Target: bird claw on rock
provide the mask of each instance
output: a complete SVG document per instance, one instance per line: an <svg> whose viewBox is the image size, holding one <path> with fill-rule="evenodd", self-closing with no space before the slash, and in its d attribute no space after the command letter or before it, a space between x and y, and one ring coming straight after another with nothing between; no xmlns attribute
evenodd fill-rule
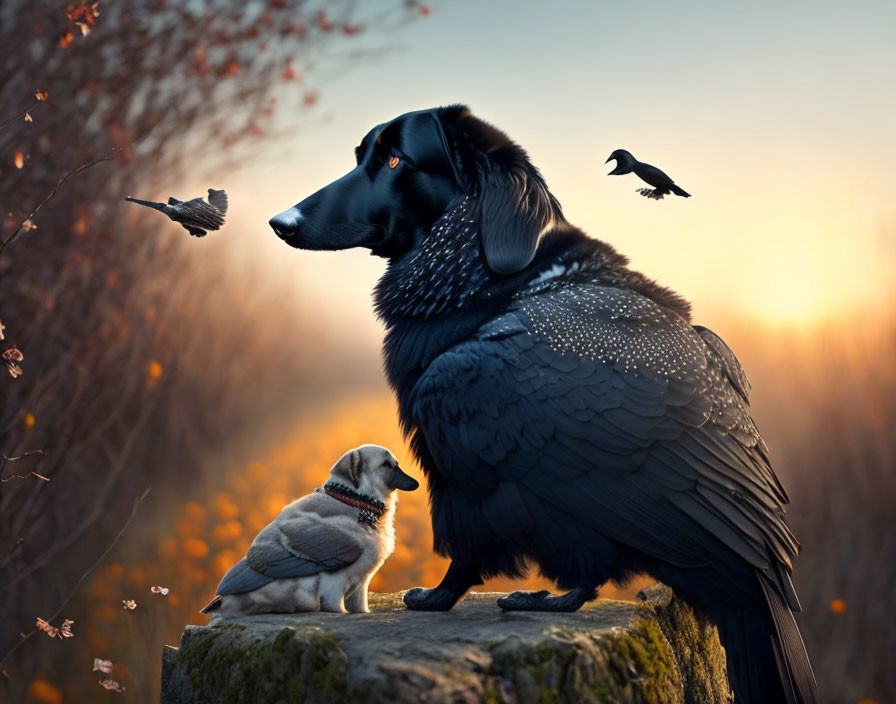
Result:
<svg viewBox="0 0 896 704"><path fill-rule="evenodd" d="M499 598L496 602L502 610L544 610L542 607L550 595L549 590L530 591L518 590Z"/></svg>
<svg viewBox="0 0 896 704"><path fill-rule="evenodd" d="M403 599L406 606L409 610L423 611L448 611L453 607L457 600L457 598L452 591L440 587L430 588L415 587L409 590L404 594Z"/></svg>
<svg viewBox="0 0 896 704"><path fill-rule="evenodd" d="M594 599L596 595L596 590L575 589L565 594L552 596L548 590L530 591L516 591L497 599L498 606L505 611L534 611L557 612L573 612L577 610L587 601Z"/></svg>

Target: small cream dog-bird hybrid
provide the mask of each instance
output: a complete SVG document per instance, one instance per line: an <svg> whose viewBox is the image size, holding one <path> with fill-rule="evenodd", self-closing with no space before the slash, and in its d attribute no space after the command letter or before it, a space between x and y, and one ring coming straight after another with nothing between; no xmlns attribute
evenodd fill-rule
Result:
<svg viewBox="0 0 896 704"><path fill-rule="evenodd" d="M368 613L368 585L373 576L393 551L395 541L393 521L397 500L396 490L412 491L420 486L417 481L403 472L390 451L377 445L363 445L344 454L331 469L329 480L322 487L284 507L277 518L257 535L244 558L227 571L217 589L217 595L201 612L213 614L212 624L230 615L315 611Z"/></svg>

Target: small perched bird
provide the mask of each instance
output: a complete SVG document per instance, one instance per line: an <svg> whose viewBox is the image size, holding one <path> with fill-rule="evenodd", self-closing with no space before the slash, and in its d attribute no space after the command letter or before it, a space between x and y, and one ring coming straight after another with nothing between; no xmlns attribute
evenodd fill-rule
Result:
<svg viewBox="0 0 896 704"><path fill-rule="evenodd" d="M182 201L170 196L167 204L137 199L129 196L125 200L158 210L165 214L172 220L179 223L193 236L201 237L206 235L208 230L217 230L223 225L228 205L227 193L223 190L208 189L208 202L199 197L186 201Z"/></svg>
<svg viewBox="0 0 896 704"><path fill-rule="evenodd" d="M634 172L640 178L653 187L652 189L642 188L636 191L642 195L649 198L659 200L669 193L688 198L691 195L675 184L669 176L659 169L649 164L637 161L630 152L622 149L617 149L610 156L605 163L616 160L616 167L607 175L621 175Z"/></svg>
<svg viewBox="0 0 896 704"><path fill-rule="evenodd" d="M256 613L288 613L315 611L368 613L368 586L373 576L393 551L395 542L393 519L397 501L396 490L414 491L419 483L401 470L396 459L386 448L374 445L363 445L344 454L331 469L329 481L312 493L287 505L274 520L255 537L246 555L224 575L217 589L217 595L201 612L213 614L212 624L227 616Z"/></svg>

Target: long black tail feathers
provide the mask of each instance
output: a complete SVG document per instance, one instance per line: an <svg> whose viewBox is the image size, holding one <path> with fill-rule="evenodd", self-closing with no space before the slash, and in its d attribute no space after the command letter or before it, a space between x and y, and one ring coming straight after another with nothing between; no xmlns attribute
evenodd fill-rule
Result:
<svg viewBox="0 0 896 704"><path fill-rule="evenodd" d="M676 185L672 183L671 188L672 192L677 195L683 197L691 197L690 194L685 191Z"/></svg>
<svg viewBox="0 0 896 704"><path fill-rule="evenodd" d="M763 576L758 576L768 608L747 611L724 610L718 615L717 622L721 641L726 651L729 681L734 692L734 704L816 704L816 681L803 642L792 613L774 585L767 583Z"/></svg>

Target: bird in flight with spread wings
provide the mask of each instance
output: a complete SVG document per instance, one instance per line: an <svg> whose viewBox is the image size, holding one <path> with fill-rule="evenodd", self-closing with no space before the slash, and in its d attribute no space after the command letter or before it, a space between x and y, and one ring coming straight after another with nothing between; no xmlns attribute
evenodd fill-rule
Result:
<svg viewBox="0 0 896 704"><path fill-rule="evenodd" d="M638 193L648 198L659 200L671 193L683 197L691 197L688 193L674 183L670 177L658 168L646 163L636 160L630 152L622 149L617 149L610 156L605 163L616 160L616 167L607 175L621 175L633 173L654 188L645 188L637 189Z"/></svg>
<svg viewBox="0 0 896 704"><path fill-rule="evenodd" d="M170 196L167 203L153 202L139 199L128 196L125 200L158 210L165 214L172 220L181 224L192 236L201 237L206 235L208 230L218 230L223 225L228 205L227 193L223 190L208 189L208 202L200 197L185 201Z"/></svg>

